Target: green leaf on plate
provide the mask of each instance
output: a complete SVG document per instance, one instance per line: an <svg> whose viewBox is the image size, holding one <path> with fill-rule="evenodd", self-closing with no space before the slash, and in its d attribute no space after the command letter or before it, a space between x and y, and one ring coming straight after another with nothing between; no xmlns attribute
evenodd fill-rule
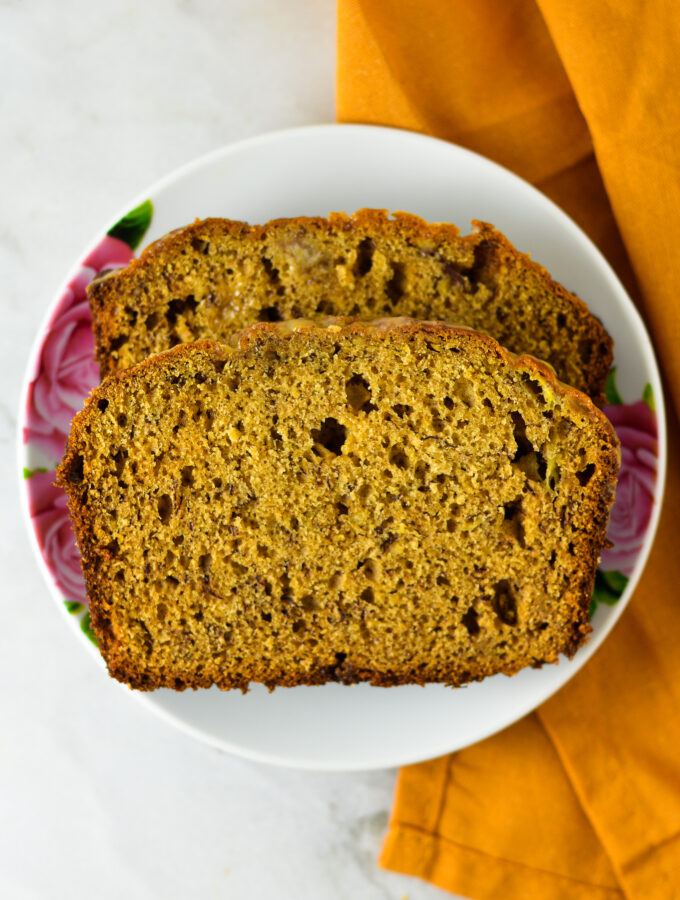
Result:
<svg viewBox="0 0 680 900"><path fill-rule="evenodd" d="M597 577L594 587L592 601L596 604L602 603L608 605L614 605L618 599L618 596L611 592L602 582L598 583Z"/></svg>
<svg viewBox="0 0 680 900"><path fill-rule="evenodd" d="M597 603L595 599L592 599L590 605L588 615L589 619L592 618L597 608Z"/></svg>
<svg viewBox="0 0 680 900"><path fill-rule="evenodd" d="M623 593L628 582L629 578L617 570L612 570L606 571L600 570L600 574L611 591L619 596Z"/></svg>
<svg viewBox="0 0 680 900"><path fill-rule="evenodd" d="M84 608L83 604L76 601L65 601L64 604L67 610L71 614L77 614L81 612Z"/></svg>
<svg viewBox="0 0 680 900"><path fill-rule="evenodd" d="M615 570L605 571L597 569L593 593L593 600L597 603L603 603L607 605L613 605L619 600L628 582L628 577Z"/></svg>
<svg viewBox="0 0 680 900"><path fill-rule="evenodd" d="M644 388L642 396L642 400L648 407L652 412L656 412L655 401L653 391L650 383L647 383Z"/></svg>
<svg viewBox="0 0 680 900"><path fill-rule="evenodd" d="M49 471L46 467L37 467L33 469L29 469L25 467L23 469L23 478L28 479L38 473L45 473Z"/></svg>
<svg viewBox="0 0 680 900"><path fill-rule="evenodd" d="M108 231L108 235L124 241L133 251L138 247L148 228L153 215L153 206L151 200L146 200L121 219Z"/></svg>
<svg viewBox="0 0 680 900"><path fill-rule="evenodd" d="M619 405L623 404L623 400L617 389L615 381L616 367L612 367L607 376L605 386L605 398L608 405Z"/></svg>
<svg viewBox="0 0 680 900"><path fill-rule="evenodd" d="M86 612L81 621L80 625L81 629L86 636L97 646L97 639L95 634L91 626L91 620L90 613Z"/></svg>

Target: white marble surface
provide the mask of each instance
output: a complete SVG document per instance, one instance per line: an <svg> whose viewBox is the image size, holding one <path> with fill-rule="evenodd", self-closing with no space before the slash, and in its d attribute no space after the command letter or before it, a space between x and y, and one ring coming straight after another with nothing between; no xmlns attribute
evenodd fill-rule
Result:
<svg viewBox="0 0 680 900"><path fill-rule="evenodd" d="M31 4L1 0L0 11L0 171L1 375L4 388L0 401L0 576L3 620L0 635L0 897L10 900L102 898L383 898L429 900L446 895L428 885L377 869L375 861L387 822L396 772L334 775L286 771L242 761L200 745L154 718L98 669L69 633L40 580L19 514L15 446L16 413L23 368L35 330L58 282L95 232L145 186L178 165L226 143L276 128L331 120L334 116L334 3L306 0L147 0L143 3L33 0Z"/></svg>

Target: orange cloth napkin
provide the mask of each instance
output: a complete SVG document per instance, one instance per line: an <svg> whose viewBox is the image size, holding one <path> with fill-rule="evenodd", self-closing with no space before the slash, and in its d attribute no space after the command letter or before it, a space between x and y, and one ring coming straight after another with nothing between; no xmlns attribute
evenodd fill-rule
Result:
<svg viewBox="0 0 680 900"><path fill-rule="evenodd" d="M405 768L399 774L394 812L380 861L383 866L421 877L474 899L631 898L649 900L680 898L680 448L676 416L680 406L680 10L669 2L587 2L583 0L339 0L337 103L339 120L400 126L445 138L484 154L533 182L575 218L613 264L645 316L664 370L669 401L670 453L666 500L654 549L633 600L610 638L578 675L535 713L500 734L454 755Z"/></svg>

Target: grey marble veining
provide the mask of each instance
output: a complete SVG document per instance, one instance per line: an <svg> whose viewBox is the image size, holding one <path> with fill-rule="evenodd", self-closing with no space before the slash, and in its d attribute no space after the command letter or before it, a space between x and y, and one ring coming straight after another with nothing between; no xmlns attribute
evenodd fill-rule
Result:
<svg viewBox="0 0 680 900"><path fill-rule="evenodd" d="M258 765L203 747L156 719L102 673L72 637L43 586L19 515L15 442L18 397L30 344L53 293L86 243L130 198L175 167L229 142L278 128L334 119L334 3L291 0L195 0L87 3L83 0L0 2L0 179L0 262L3 327L0 331L0 446L2 478L0 504L0 564L3 622L0 631L0 797L0 896L9 900L108 898L361 898L428 900L445 894L428 885L378 870L375 862L387 822L396 772L337 775L297 772Z"/></svg>

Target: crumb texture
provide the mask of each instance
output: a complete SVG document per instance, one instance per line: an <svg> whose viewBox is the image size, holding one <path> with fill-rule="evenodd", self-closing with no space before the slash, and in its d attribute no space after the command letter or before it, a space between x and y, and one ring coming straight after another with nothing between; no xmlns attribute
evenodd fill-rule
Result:
<svg viewBox="0 0 680 900"><path fill-rule="evenodd" d="M513 352L528 353L551 364L560 379L600 401L612 357L612 340L581 300L553 281L546 271L517 250L493 227L479 222L471 235L461 237L454 225L432 225L412 215L397 213L393 219L380 210L363 210L350 217L334 213L327 219L297 218L254 227L222 219L206 220L176 231L155 243L127 268L94 281L89 289L99 365L103 376L179 344L207 338L224 342L249 323L315 316L403 316L452 322L488 333Z"/></svg>
<svg viewBox="0 0 680 900"><path fill-rule="evenodd" d="M485 335L441 324L389 320L371 324L347 322L262 324L247 329L233 347L207 342L178 347L104 381L75 419L58 479L66 490L81 552L95 630L111 674L137 688L246 687L249 682L283 685L368 681L378 685L435 682L455 684L556 660L560 651L571 655L588 635L588 605L618 470L618 445L610 425L588 398L558 383L548 368L526 357L514 357Z"/></svg>

